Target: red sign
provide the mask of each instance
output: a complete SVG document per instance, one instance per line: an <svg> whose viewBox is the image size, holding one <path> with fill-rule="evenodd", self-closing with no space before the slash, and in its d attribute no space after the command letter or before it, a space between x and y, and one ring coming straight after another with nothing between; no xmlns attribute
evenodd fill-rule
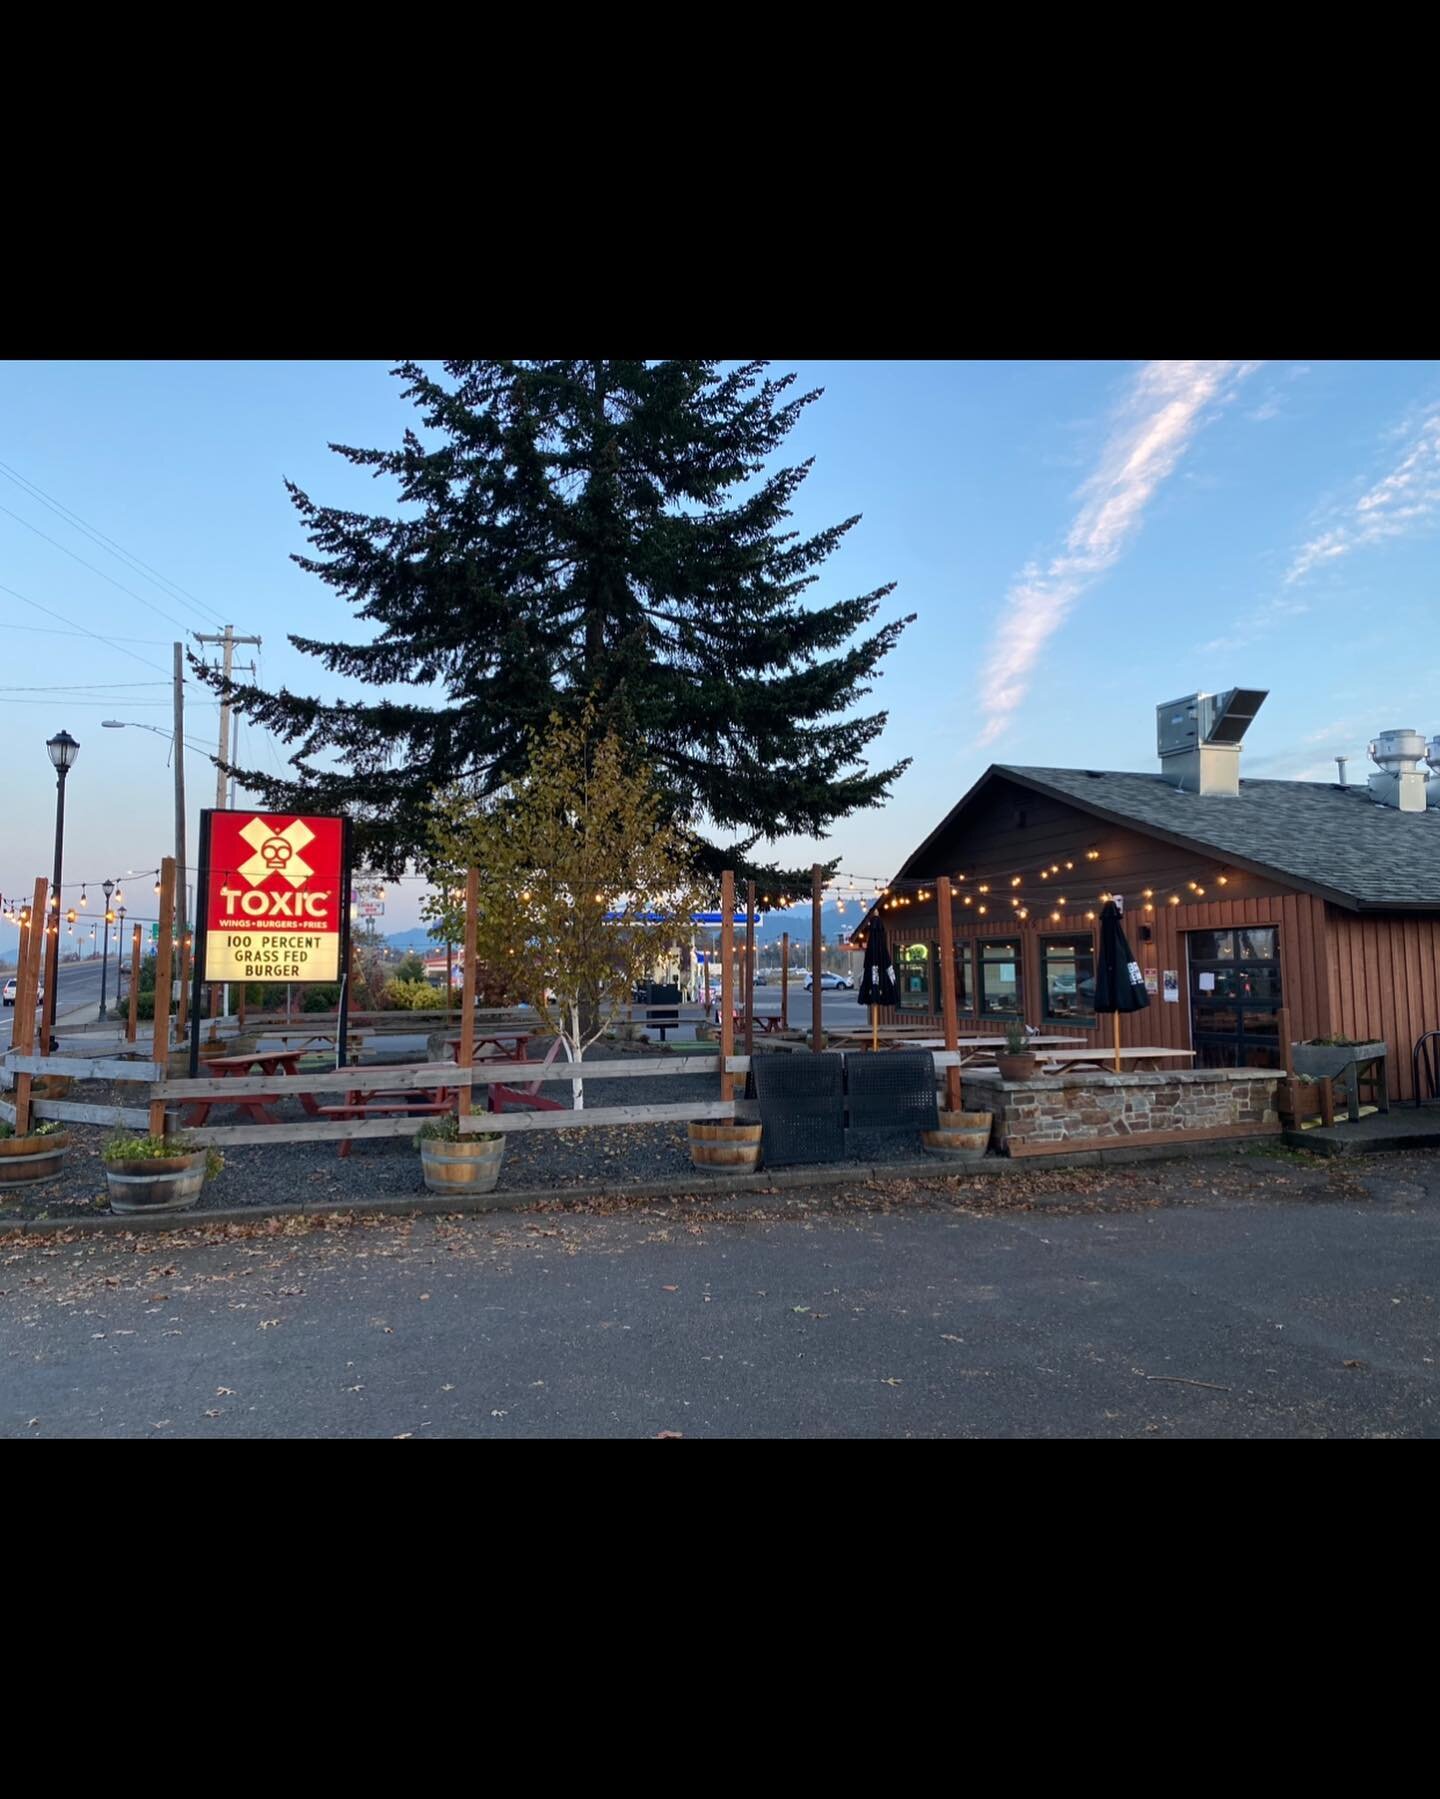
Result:
<svg viewBox="0 0 1440 1799"><path fill-rule="evenodd" d="M344 892L344 823L337 817L307 817L242 810L211 812L205 917L205 979L214 981L281 980L292 982L331 982L339 978Z"/></svg>

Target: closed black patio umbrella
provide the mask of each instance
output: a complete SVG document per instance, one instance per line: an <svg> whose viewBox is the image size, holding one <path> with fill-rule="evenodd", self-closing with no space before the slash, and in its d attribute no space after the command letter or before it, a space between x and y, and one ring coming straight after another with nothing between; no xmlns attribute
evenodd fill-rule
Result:
<svg viewBox="0 0 1440 1799"><path fill-rule="evenodd" d="M1114 1068L1120 1070L1120 1015L1148 1008L1149 998L1142 971L1134 959L1122 927L1120 910L1111 899L1102 908L1098 967L1096 971L1094 1008L1097 1014L1110 1013L1114 1018Z"/></svg>
<svg viewBox="0 0 1440 1799"><path fill-rule="evenodd" d="M867 933L861 982L858 998L860 1003L872 1008L872 1049L878 1047L878 1007L897 1004L898 994L885 928L877 910Z"/></svg>

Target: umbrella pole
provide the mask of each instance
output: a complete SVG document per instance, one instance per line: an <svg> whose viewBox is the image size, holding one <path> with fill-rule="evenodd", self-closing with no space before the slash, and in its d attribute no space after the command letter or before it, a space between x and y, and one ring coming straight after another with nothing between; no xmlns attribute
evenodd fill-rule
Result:
<svg viewBox="0 0 1440 1799"><path fill-rule="evenodd" d="M1121 1070L1120 1041L1120 1017L1118 1010L1113 1016L1114 1066L1114 1071L1118 1074Z"/></svg>
<svg viewBox="0 0 1440 1799"><path fill-rule="evenodd" d="M872 1051L878 1051L878 1008L871 1006L872 1028Z"/></svg>

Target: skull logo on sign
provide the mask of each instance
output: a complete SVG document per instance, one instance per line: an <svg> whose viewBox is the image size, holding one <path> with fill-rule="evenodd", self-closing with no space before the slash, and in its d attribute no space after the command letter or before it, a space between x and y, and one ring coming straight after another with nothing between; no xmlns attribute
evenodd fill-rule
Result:
<svg viewBox="0 0 1440 1799"><path fill-rule="evenodd" d="M268 870L272 872L283 871L292 857L292 846L281 836L271 836L261 846L261 854Z"/></svg>

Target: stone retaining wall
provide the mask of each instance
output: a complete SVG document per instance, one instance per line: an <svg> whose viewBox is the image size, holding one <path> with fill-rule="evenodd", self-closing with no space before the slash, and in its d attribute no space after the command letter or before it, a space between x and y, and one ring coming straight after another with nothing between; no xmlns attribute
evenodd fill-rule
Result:
<svg viewBox="0 0 1440 1799"><path fill-rule="evenodd" d="M1016 1157L1056 1154L1082 1146L1134 1141L1142 1144L1185 1143L1281 1133L1274 1105L1277 1072L1251 1069L1209 1069L1153 1073L1093 1073L1044 1076L1025 1082L1009 1082L982 1071L963 1078L964 1109L991 1112L995 1118L994 1143L1002 1152Z"/></svg>

